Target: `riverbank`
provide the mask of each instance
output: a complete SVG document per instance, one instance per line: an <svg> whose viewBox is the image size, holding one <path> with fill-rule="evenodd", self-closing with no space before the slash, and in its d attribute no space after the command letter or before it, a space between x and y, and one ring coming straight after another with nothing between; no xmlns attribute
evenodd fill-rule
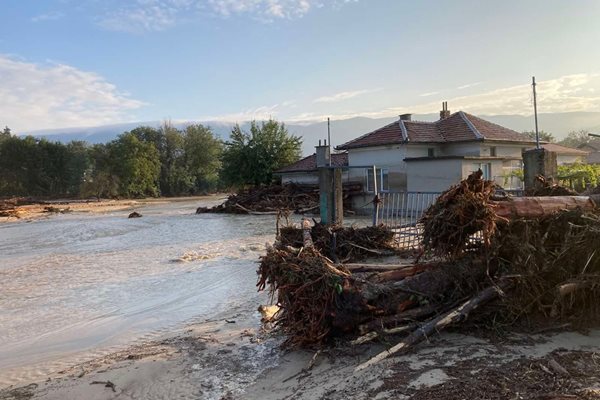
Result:
<svg viewBox="0 0 600 400"><path fill-rule="evenodd" d="M20 205L15 208L11 216L0 216L0 223L8 222L29 221L48 218L58 214L75 213L90 213L97 214L129 211L132 212L149 205L196 201L204 203L212 203L226 198L226 194L221 193L209 195L201 196L177 197L168 198L162 197L158 198L110 200L111 199L89 200L74 200L70 199L46 201L35 204Z"/></svg>
<svg viewBox="0 0 600 400"><path fill-rule="evenodd" d="M385 348L387 341L354 347L342 341L321 351L285 351L280 348L283 338L262 327L257 307L269 301L265 293L256 294L256 261L264 252L264 243L273 241L275 220L273 216L194 215L195 199L185 198L179 201L152 199L141 211L145 218L126 221L126 210L90 215L66 215L30 224L8 224L0 227L0 252L3 256L0 277L0 372L0 389L0 400L48 399L328 399L530 399L600 399L599 373L600 332L550 332L534 335L506 332L496 335L445 333L433 336L407 354L391 358L358 373L353 369Z"/></svg>
<svg viewBox="0 0 600 400"><path fill-rule="evenodd" d="M600 361L600 330L586 333L565 332L531 335L508 333L501 337L486 337L447 333L432 338L406 355L392 358L359 373L353 370L359 364L385 347L381 344L352 347L342 344L317 353L310 351L283 351L279 346L283 339L261 327L258 313L243 307L224 314L219 318L188 326L184 332L108 355L67 369L42 381L0 390L1 400L54 399L212 399L420 399L441 400L471 398L476 399L600 399L600 380L597 372Z"/></svg>

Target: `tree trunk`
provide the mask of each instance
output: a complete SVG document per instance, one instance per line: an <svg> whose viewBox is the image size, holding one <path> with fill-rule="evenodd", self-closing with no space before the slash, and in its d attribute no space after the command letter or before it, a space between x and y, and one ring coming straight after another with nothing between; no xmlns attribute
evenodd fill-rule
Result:
<svg viewBox="0 0 600 400"><path fill-rule="evenodd" d="M547 197L523 197L513 198L503 201L489 201L495 207L495 211L498 216L509 219L524 218L537 218L545 216L561 210L572 210L580 208L584 211L592 211L595 207L595 203L590 197L584 196L551 196Z"/></svg>

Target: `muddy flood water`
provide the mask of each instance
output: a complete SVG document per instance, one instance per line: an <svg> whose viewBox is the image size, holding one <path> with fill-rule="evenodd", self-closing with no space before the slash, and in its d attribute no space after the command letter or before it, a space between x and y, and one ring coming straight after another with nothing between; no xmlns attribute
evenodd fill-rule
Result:
<svg viewBox="0 0 600 400"><path fill-rule="evenodd" d="M139 209L145 217L137 219L126 219L128 211L105 214L66 214L27 223L6 223L0 225L0 387L41 379L68 366L106 354L126 345L151 339L190 322L206 320L230 308L248 304L254 309L264 297L256 292L256 262L266 242L274 240L275 225L274 216L245 216L214 214L194 215L195 208L202 203L197 200L148 205Z"/></svg>

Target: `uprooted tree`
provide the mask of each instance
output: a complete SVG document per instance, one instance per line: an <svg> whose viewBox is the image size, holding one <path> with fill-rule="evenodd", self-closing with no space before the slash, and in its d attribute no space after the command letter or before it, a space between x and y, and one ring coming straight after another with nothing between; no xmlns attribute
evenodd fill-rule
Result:
<svg viewBox="0 0 600 400"><path fill-rule="evenodd" d="M287 228L281 230L278 240L260 261L258 288L270 290L280 308L276 317L277 325L288 336L287 345L302 346L326 343L331 338L342 335L360 336L353 343L360 343L393 334L409 334L400 343L358 368L364 368L395 352L404 351L427 336L448 326L465 320L469 315L485 324L500 323L508 325L534 323L551 324L561 320L576 324L588 324L600 318L600 307L597 301L600 290L600 214L588 197L556 197L512 199L497 199L493 183L474 175L443 193L424 216L424 251L435 256L433 261L401 265L369 264L346 264L334 262L335 257L348 263L391 249L393 234L385 227L364 228L341 234L347 228L316 226L311 229ZM357 253L343 254L342 249L362 249Z"/></svg>

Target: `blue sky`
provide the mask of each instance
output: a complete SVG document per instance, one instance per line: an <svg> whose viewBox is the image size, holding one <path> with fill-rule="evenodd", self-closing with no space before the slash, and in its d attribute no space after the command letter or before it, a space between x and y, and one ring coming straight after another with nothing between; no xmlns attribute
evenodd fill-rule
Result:
<svg viewBox="0 0 600 400"><path fill-rule="evenodd" d="M0 122L18 131L164 119L240 121L272 117L291 122L362 115L374 117L391 116L405 112L436 112L444 99L452 110L462 109L475 114L531 114L530 78L535 74L539 83L540 112L573 111L600 111L600 2L595 0L486 1L320 0L0 0Z"/></svg>

